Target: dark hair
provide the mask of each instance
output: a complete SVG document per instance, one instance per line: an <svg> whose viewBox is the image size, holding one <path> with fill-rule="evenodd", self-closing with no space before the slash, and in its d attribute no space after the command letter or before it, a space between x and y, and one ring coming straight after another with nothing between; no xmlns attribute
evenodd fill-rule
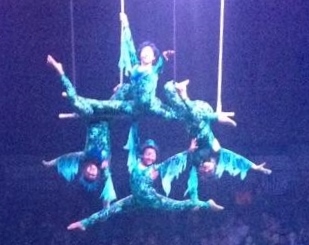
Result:
<svg viewBox="0 0 309 245"><path fill-rule="evenodd" d="M157 61L157 59L160 55L160 51L159 50L153 42L147 41L145 41L139 45L138 52L138 56L139 58L142 50L142 49L149 46L153 51L156 59Z"/></svg>
<svg viewBox="0 0 309 245"><path fill-rule="evenodd" d="M140 154L142 155L146 149L151 148L155 150L158 155L159 153L159 148L154 140L150 139L148 139L141 145L140 150Z"/></svg>
<svg viewBox="0 0 309 245"><path fill-rule="evenodd" d="M110 155L110 151L109 149L105 150L106 149L101 150L94 148L88 150L85 159L85 161L89 161L97 163L99 165L100 165L102 161L107 160L109 161L111 157Z"/></svg>

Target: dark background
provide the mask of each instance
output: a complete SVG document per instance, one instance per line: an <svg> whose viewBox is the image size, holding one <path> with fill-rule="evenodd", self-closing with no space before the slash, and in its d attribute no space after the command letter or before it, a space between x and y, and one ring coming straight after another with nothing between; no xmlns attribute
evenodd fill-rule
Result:
<svg viewBox="0 0 309 245"><path fill-rule="evenodd" d="M119 20L120 3L116 1L100 0L82 0L74 1L73 13L68 0L25 0L21 1L3 0L0 4L0 146L2 180L2 190L7 201L1 203L9 210L22 210L25 204L40 202L57 202L59 190L67 191L55 173L43 168L40 163L41 159L52 158L68 152L83 149L86 130L83 120L59 120L58 113L71 111L70 105L61 96L61 86L56 75L46 64L46 56L50 54L63 63L68 76L72 78L75 72L75 83L79 94L93 98L108 99L119 78L117 64L119 56L120 25ZM269 165L274 169L296 171L307 170L309 134L309 97L309 2L304 0L263 0L226 0L225 18L223 73L223 110L236 112L237 128L215 125L215 133L223 146L254 159L274 159L268 156L278 155ZM189 93L191 98L207 100L214 108L216 104L220 1L188 0L166 1L126 0L126 7L135 43L150 40L156 43L161 50L176 49L176 58L168 64L159 82L157 95L164 101L163 84L176 76L177 80L190 78ZM145 119L142 123L142 139L155 138L160 146L162 159L186 148L189 142L184 127L176 123ZM126 154L122 149L130 125L129 121L117 121L111 124L112 135L113 161L116 186L120 197L128 193L126 168L124 163ZM80 218L72 212L70 220ZM72 42L72 22L74 26L74 42ZM73 47L75 55L75 70L73 66ZM43 209L49 210L50 206L39 206ZM283 155L284 161L279 161Z"/></svg>
<svg viewBox="0 0 309 245"><path fill-rule="evenodd" d="M293 144L308 144L309 131L306 127L308 123L308 66L309 62L308 35L308 3L304 1L252 1L227 1L225 9L224 57L223 70L223 111L235 111L238 128L234 129L221 126L216 132L223 145L234 146L245 146L245 151L250 150L255 146L276 148ZM59 112L70 112L69 104L60 96L61 88L54 73L45 64L47 54L51 54L63 63L68 75L72 78L72 53L70 1L29 1L1 1L1 130L1 152L5 154L58 152L79 147L83 143L84 126L77 122L56 119ZM125 3L136 45L145 40L154 41L161 50L173 48L176 43L176 68L171 61L159 83L158 94L163 100L162 87L166 80L173 79L174 69L178 80L191 78L189 91L191 98L207 100L215 108L217 81L219 14L220 10L219 1L189 1L177 0L175 15L172 1L159 0L155 1L130 0ZM76 85L79 93L89 97L106 99L111 95L113 86L118 82L119 35L120 31L118 16L120 7L118 1L86 1L74 1L75 61ZM171 130L163 124L159 124L160 132L165 131L163 143L184 145L182 141L171 139L171 132L182 139L183 130ZM152 130L156 130L151 123Z"/></svg>

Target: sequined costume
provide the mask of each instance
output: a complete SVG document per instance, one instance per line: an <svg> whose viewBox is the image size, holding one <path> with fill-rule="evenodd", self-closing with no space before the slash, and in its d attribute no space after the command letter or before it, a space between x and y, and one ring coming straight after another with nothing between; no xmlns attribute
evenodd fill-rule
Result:
<svg viewBox="0 0 309 245"><path fill-rule="evenodd" d="M174 112L160 101L156 96L156 91L159 74L162 69L164 59L159 55L158 60L150 69L146 69L139 65L139 63L129 27L130 26L126 26L123 31L124 35L124 39L122 43L122 56L125 56L120 60L126 64L118 65L122 67L124 66L126 70L126 74L129 75L130 82L125 84L117 90L110 100L98 100L86 98L78 96L74 87L67 76L63 75L61 76L61 80L69 99L79 114L86 116L101 116L105 114L123 114L135 117L142 115L153 115L168 119L174 119L175 117Z"/></svg>
<svg viewBox="0 0 309 245"><path fill-rule="evenodd" d="M132 195L126 197L118 201L113 203L110 207L104 208L100 211L81 221L84 228L86 228L100 221L105 221L113 215L117 213L127 212L131 210L143 208L150 208L163 210L170 211L180 211L193 209L197 207L203 209L208 209L210 206L208 202L198 201L195 202L190 200L179 201L177 200L171 199L157 193L153 186L153 180L152 175L154 171L165 172L169 164L177 159L181 159L186 157L187 152L182 152L160 164L155 164L148 167L144 167L140 162L132 168L130 175L130 184Z"/></svg>
<svg viewBox="0 0 309 245"><path fill-rule="evenodd" d="M101 199L109 202L115 200L116 196L109 167L101 168L101 164L104 160L109 161L111 156L110 147L110 135L109 126L107 121L100 121L96 122L88 122L87 134L85 147L83 151L69 153L52 160L42 162L47 166L53 166L57 167L58 173L62 175L69 183L75 180L87 190L90 191L96 191L101 189ZM100 171L98 179L93 181L89 181L83 176L82 172L85 166L90 163L92 163L96 165Z"/></svg>
<svg viewBox="0 0 309 245"><path fill-rule="evenodd" d="M247 173L252 167L253 163L244 157L224 148L215 149L215 144L219 142L215 137L211 127L213 122L218 121L218 116L207 102L197 100L195 101L188 99L183 100L178 94L172 81L166 83L165 90L170 106L176 111L178 119L182 121L186 124L190 137L197 139L198 149L187 157L189 163L186 165L191 167L186 194L189 193L191 200L198 200L198 170L199 165L206 161L209 161L211 157L215 157L217 160L217 164L214 176L220 178L225 170L227 172L233 176L240 174L241 179L245 178ZM173 181L174 177L172 173L169 177L169 181ZM165 194L169 194L168 190Z"/></svg>

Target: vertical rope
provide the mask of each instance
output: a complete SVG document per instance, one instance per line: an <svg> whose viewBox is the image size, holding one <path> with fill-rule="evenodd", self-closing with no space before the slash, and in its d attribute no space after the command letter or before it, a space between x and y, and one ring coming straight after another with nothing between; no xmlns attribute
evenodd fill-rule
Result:
<svg viewBox="0 0 309 245"><path fill-rule="evenodd" d="M75 52L75 38L74 21L74 7L73 0L70 0L70 19L71 37L71 51L72 69L72 80L75 87L76 87L76 69Z"/></svg>
<svg viewBox="0 0 309 245"><path fill-rule="evenodd" d="M121 26L120 41L120 52L121 52L123 37L123 24L121 20ZM122 84L123 84L123 69L120 69L119 76L119 83ZM121 13L124 13L124 0L121 0Z"/></svg>
<svg viewBox="0 0 309 245"><path fill-rule="evenodd" d="M218 69L218 82L217 101L217 106L216 110L217 112L221 112L222 110L222 97L221 99L222 93L222 71L223 47L223 42L224 24L224 14L225 0L221 0L220 13L220 31L219 46L219 50Z"/></svg>
<svg viewBox="0 0 309 245"><path fill-rule="evenodd" d="M173 48L175 52L173 62L173 81L176 82L177 80L177 51L176 53L177 45L177 40L176 42L177 37L176 18L176 0L173 0Z"/></svg>

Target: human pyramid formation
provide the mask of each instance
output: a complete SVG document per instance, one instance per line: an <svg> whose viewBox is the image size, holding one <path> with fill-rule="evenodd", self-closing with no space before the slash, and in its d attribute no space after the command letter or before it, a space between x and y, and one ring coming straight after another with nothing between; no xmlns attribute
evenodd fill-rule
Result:
<svg viewBox="0 0 309 245"><path fill-rule="evenodd" d="M84 230L99 221L104 221L116 213L125 212L139 208L150 208L171 211L175 211L203 209L221 210L224 208L211 200L203 201L198 198L198 175L211 176L220 178L225 171L233 176L240 175L241 179L245 178L248 170L252 169L269 175L272 171L266 168L264 163L258 165L231 151L221 147L219 142L215 137L211 127L214 122L236 126L236 122L230 118L235 115L230 112L215 112L207 102L198 100L191 100L187 93L188 80L181 82L170 81L166 83L164 88L168 104L164 104L156 96L156 90L158 78L164 64L175 52L170 50L164 51L161 55L153 43L147 42L142 43L137 53L134 45L126 13L121 13L120 17L122 24L123 37L121 51L121 66L125 68L125 74L129 76L130 82L117 85L113 96L108 100L97 100L79 96L71 82L65 74L62 64L56 61L52 56L48 55L47 64L53 68L60 75L66 96L78 115L87 119L87 132L86 145L83 151L66 154L50 161L43 161L44 165L57 167L59 173L68 181L78 179L80 184L90 191L102 188L100 197L104 204L103 209L87 218L71 224L66 228L70 230L77 229ZM152 140L148 140L143 144L139 145L138 119L145 116L152 116L167 120L176 120L185 124L192 140L188 149L169 158L160 164L156 163L158 151L156 143ZM125 115L133 118L127 144L128 154L128 167L130 178L131 195L117 201L109 166L111 157L109 124L105 116L110 115ZM190 197L186 200L175 200L168 197L173 180L179 176L185 169L190 169L186 193ZM153 181L160 175L166 196L158 194L153 186Z"/></svg>

